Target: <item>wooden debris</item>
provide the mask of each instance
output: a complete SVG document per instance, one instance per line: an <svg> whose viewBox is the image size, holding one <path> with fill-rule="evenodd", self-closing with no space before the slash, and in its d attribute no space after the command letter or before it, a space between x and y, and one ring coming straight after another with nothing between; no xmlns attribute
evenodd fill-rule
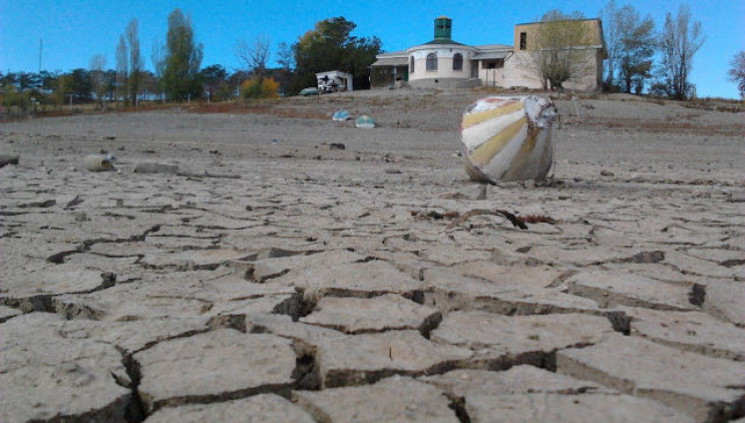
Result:
<svg viewBox="0 0 745 423"><path fill-rule="evenodd" d="M491 215L502 216L511 222L514 226L524 230L528 228L526 224L522 222L513 214L504 210L497 209L493 210L475 209L462 214L445 228L448 230L468 220L472 217L480 215Z"/></svg>

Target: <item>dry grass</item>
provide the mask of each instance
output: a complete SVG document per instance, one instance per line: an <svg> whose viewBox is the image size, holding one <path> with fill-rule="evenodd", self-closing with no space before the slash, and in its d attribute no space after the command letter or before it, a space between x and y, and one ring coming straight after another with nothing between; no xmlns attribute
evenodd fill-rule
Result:
<svg viewBox="0 0 745 423"><path fill-rule="evenodd" d="M736 113L745 112L745 100L735 100L729 99L705 97L707 98L698 98L687 101L681 102L680 105L687 108L696 109L700 109L712 111Z"/></svg>
<svg viewBox="0 0 745 423"><path fill-rule="evenodd" d="M590 118L583 122L583 125L611 129L622 129L653 133L679 133L684 132L689 134L704 135L736 136L745 133L745 124L739 125L706 125L696 122L686 122L671 116L664 121L643 121L635 119L615 118L611 120L595 118Z"/></svg>

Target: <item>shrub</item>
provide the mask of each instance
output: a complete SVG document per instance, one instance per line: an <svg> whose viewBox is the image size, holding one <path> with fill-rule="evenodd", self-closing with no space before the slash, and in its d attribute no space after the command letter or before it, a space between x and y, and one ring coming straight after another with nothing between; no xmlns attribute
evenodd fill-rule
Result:
<svg viewBox="0 0 745 423"><path fill-rule="evenodd" d="M253 77L243 82L241 86L241 94L242 98L247 99L252 98L256 99L261 98L279 98L279 83L272 78L265 78Z"/></svg>

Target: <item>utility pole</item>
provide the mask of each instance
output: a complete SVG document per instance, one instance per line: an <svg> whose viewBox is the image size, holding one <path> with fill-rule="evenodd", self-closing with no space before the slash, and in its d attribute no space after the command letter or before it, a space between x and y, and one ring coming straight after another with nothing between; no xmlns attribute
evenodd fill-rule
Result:
<svg viewBox="0 0 745 423"><path fill-rule="evenodd" d="M39 74L41 74L42 64L42 56L43 38L40 37L39 52L39 63L38 70Z"/></svg>

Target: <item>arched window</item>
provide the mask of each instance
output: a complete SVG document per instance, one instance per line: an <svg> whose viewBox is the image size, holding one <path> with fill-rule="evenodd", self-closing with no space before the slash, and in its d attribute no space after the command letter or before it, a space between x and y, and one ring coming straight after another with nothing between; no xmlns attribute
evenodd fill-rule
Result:
<svg viewBox="0 0 745 423"><path fill-rule="evenodd" d="M462 54L458 53L456 53L453 58L453 71L462 71L463 69L463 58Z"/></svg>
<svg viewBox="0 0 745 423"><path fill-rule="evenodd" d="M426 70L429 71L437 71L438 69L438 61L437 54L435 53L429 53L426 58Z"/></svg>
<svg viewBox="0 0 745 423"><path fill-rule="evenodd" d="M415 59L413 55L410 58L410 69L409 73L412 74L415 72Z"/></svg>

